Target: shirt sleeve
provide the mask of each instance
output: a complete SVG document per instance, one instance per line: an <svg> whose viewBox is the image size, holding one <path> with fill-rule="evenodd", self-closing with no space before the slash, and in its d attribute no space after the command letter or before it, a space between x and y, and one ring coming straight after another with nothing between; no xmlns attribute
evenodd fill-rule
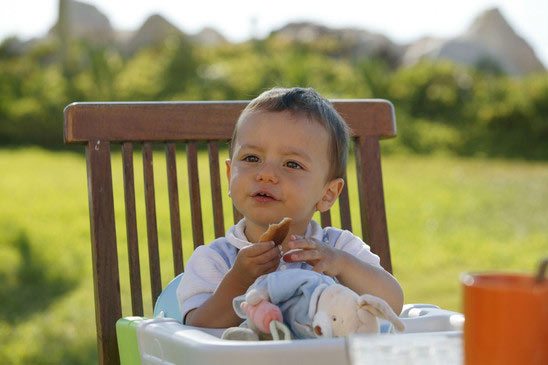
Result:
<svg viewBox="0 0 548 365"><path fill-rule="evenodd" d="M228 265L216 251L206 246L200 246L194 251L185 268L185 272L177 289L177 297L184 324L186 314L191 310L200 307L206 300L210 298L218 286L229 269Z"/></svg>
<svg viewBox="0 0 548 365"><path fill-rule="evenodd" d="M379 256L373 253L368 245L364 242L357 236L356 236L351 232L347 230L343 230L335 243L334 247L341 250L347 252L357 258L372 266L381 267L380 262Z"/></svg>

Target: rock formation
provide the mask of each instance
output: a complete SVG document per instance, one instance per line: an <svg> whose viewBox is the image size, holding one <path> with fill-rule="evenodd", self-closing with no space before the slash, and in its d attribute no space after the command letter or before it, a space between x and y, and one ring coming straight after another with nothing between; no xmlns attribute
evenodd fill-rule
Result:
<svg viewBox="0 0 548 365"><path fill-rule="evenodd" d="M208 46L216 46L222 44L228 43L227 39L223 35L213 28L209 27L205 27L199 32L191 36L192 41L199 45Z"/></svg>
<svg viewBox="0 0 548 365"><path fill-rule="evenodd" d="M461 64L476 66L486 62L496 66L501 70L511 75L523 75L535 72L544 71L545 67L541 63L528 43L516 33L504 18L497 8L486 11L476 18L470 27L461 35L455 38L447 39L424 38L410 45L404 55L402 61L403 65L413 64L424 58L437 59L448 59Z"/></svg>
<svg viewBox="0 0 548 365"><path fill-rule="evenodd" d="M307 43L333 41L337 42L336 52L335 56L356 58L375 57L380 57L386 60L391 64L396 64L402 55L402 47L398 46L385 36L380 34L370 32L362 29L346 28L335 29L309 22L300 22L296 23L290 23L283 27L272 32L270 36L284 39L285 41Z"/></svg>
<svg viewBox="0 0 548 365"><path fill-rule="evenodd" d="M396 44L384 35L370 32L362 29L350 28L333 29L326 26L308 22L292 23L272 32L268 37L277 37L290 42L313 43L320 46L321 51L335 57L358 59L370 57L380 57L393 67L411 65L425 58L434 60L447 59L462 64L474 66L488 66L512 75L523 75L546 70L529 44L512 29L499 10L495 8L481 13L463 34L449 39L426 37L407 45ZM83 39L95 44L117 46L127 54L132 54L141 48L155 45L165 41L168 37L184 35L177 27L159 15L151 15L137 31L121 32L113 29L108 18L95 7L77 0L60 0L60 13L64 14L65 23L57 21L46 36L50 38L59 35L59 26L64 27L67 31L63 34L70 39ZM199 45L212 46L228 42L221 34L212 28L204 28L201 32L188 36L191 41ZM5 41L4 51L13 54L21 54L26 52L36 44L41 43L40 39L23 42L14 37Z"/></svg>
<svg viewBox="0 0 548 365"><path fill-rule="evenodd" d="M68 36L72 39L85 39L96 44L107 44L114 41L114 31L107 16L100 12L96 7L86 3L74 0L68 0L64 2L66 14L66 24ZM59 18L55 25L49 30L49 35L55 35L59 26Z"/></svg>
<svg viewBox="0 0 548 365"><path fill-rule="evenodd" d="M179 29L163 17L160 15L155 14L146 19L142 26L135 32L124 47L125 51L131 54L141 48L155 45L161 43L171 36L179 36L184 34Z"/></svg>

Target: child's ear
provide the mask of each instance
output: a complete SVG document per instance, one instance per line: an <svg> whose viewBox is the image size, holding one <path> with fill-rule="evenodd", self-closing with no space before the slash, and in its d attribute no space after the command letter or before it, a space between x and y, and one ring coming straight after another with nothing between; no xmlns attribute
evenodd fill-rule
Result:
<svg viewBox="0 0 548 365"><path fill-rule="evenodd" d="M229 181L230 181L231 163L231 159L227 159L225 160L226 168L226 172L228 180Z"/></svg>
<svg viewBox="0 0 548 365"><path fill-rule="evenodd" d="M344 186L344 180L341 178L337 178L327 183L322 197L316 205L316 209L320 212L324 212L330 209L337 199L341 193Z"/></svg>
<svg viewBox="0 0 548 365"><path fill-rule="evenodd" d="M225 161L226 167L226 172L228 184L228 193L230 197L230 190L231 172L231 161L230 159L226 159Z"/></svg>

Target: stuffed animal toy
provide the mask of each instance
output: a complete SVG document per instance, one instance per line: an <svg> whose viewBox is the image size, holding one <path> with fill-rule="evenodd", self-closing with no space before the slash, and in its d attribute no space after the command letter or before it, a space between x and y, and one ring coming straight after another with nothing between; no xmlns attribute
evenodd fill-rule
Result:
<svg viewBox="0 0 548 365"><path fill-rule="evenodd" d="M298 269L291 269L268 274L258 279L245 295L234 298L234 309L239 316L246 319L247 328L236 327L226 330L222 338L245 340L269 339L271 334L277 335L280 329L283 333L286 340L288 331L293 338L342 337L356 333L378 333L380 330L378 318L387 319L397 331L403 331L404 325L385 301L375 296L366 294L360 296L350 289L335 282L331 277L308 270Z"/></svg>
<svg viewBox="0 0 548 365"><path fill-rule="evenodd" d="M385 301L380 298L368 294L360 296L350 289L335 282L332 277L309 270L291 269L260 276L245 294L234 299L233 304L235 311L241 318L246 319L242 326L229 328L223 334L222 338L234 340L288 339L292 336L296 338L340 337L355 333L372 333L379 332L379 323L377 317L390 321L399 332L403 330L403 324ZM291 218L284 218L280 223L270 225L266 232L260 237L259 242L272 241L277 245L281 245L288 234Z"/></svg>
<svg viewBox="0 0 548 365"><path fill-rule="evenodd" d="M396 331L400 332L404 330L403 323L384 300L378 297L372 295L366 294L360 296L350 289L339 284L334 284L324 289L319 298L316 312L313 318L312 327L315 334L319 337L341 337L356 333L377 333L380 331L379 318L387 320L393 325Z"/></svg>
<svg viewBox="0 0 548 365"><path fill-rule="evenodd" d="M250 300L254 302L258 300L255 305L247 302L241 302L240 307L244 314L241 314L249 319L244 323L248 326L230 328L225 331L222 338L234 340L270 340L291 339L290 329L283 323L283 318L280 308L273 304L259 297L251 298L258 292L251 292Z"/></svg>

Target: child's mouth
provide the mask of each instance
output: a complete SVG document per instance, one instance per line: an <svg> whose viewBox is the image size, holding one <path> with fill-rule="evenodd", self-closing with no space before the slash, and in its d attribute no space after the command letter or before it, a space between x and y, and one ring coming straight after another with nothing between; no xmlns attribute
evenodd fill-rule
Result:
<svg viewBox="0 0 548 365"><path fill-rule="evenodd" d="M268 193L264 192L258 192L253 195L253 197L256 201L264 203L269 202L276 201L277 199L273 196Z"/></svg>

